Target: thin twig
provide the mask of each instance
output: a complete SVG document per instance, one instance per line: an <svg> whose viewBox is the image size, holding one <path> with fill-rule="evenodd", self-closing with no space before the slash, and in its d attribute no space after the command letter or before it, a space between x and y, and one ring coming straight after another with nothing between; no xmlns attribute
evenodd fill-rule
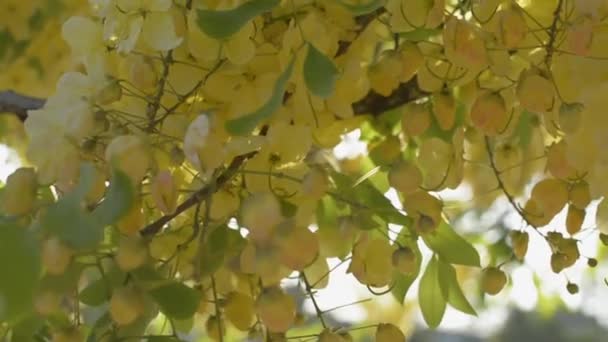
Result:
<svg viewBox="0 0 608 342"><path fill-rule="evenodd" d="M312 291L312 288L304 272L301 272L300 275L303 282L305 286L305 289L311 299L312 302L318 317L323 327L323 328L327 328L327 326L324 320L323 316L324 312L320 309Z"/></svg>
<svg viewBox="0 0 608 342"><path fill-rule="evenodd" d="M560 17L561 10L563 5L564 0L559 0L553 13L553 20L551 25L549 29L549 39L546 45L546 49L545 64L550 71L550 69L553 54L555 50L555 45L557 34L557 25L559 21Z"/></svg>

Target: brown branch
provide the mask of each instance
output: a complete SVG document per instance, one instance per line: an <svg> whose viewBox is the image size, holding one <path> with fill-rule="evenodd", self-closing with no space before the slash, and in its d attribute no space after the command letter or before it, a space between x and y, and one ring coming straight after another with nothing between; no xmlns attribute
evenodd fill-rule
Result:
<svg viewBox="0 0 608 342"><path fill-rule="evenodd" d="M564 0L559 0L553 13L553 20L551 25L549 29L549 39L546 45L546 49L545 64L550 72L552 59L555 49L555 44L557 36L557 27L560 17L560 15Z"/></svg>
<svg viewBox="0 0 608 342"><path fill-rule="evenodd" d="M140 235L144 237L152 236L159 232L164 226L180 214L184 212L198 203L208 198L218 189L220 189L234 177L238 172L241 166L250 158L257 154L257 151L252 152L235 157L227 169L216 178L213 183L205 186L197 191L190 197L179 205L176 209L174 213L163 216L145 227L140 231Z"/></svg>
<svg viewBox="0 0 608 342"><path fill-rule="evenodd" d="M380 115L382 113L418 99L429 94L419 89L417 85L417 79L414 78L409 81L401 84L395 91L387 97L378 94L373 91L371 91L361 100L353 104L353 111L358 115L370 114L374 116Z"/></svg>
<svg viewBox="0 0 608 342"><path fill-rule="evenodd" d="M365 30L370 23L381 15L386 12L385 7L381 7L374 12L364 15L360 16L355 19L358 27L355 32L357 37ZM356 37L350 41L340 41L337 52L336 51L335 57L345 54L348 50L353 41Z"/></svg>
<svg viewBox="0 0 608 342"><path fill-rule="evenodd" d="M140 235L144 237L151 237L161 231L163 227L177 216L213 195L216 190L221 188L226 184L236 175L243 164L258 153L255 151L235 157L225 171L218 176L213 182L195 192L194 194L179 205L174 213L163 216L146 226L140 231ZM370 114L376 116L386 111L400 106L426 95L426 93L420 90L417 86L416 78L402 84L391 94L387 98L372 91L363 99L353 104L353 109L356 115L361 115ZM15 113L23 122L27 117L27 111L40 108L46 103L44 99L30 97L16 93L12 91L0 92L0 112L8 112ZM267 126L259 133L263 135L266 134Z"/></svg>
<svg viewBox="0 0 608 342"><path fill-rule="evenodd" d="M486 151L488 155L491 167L498 183L498 187L503 193L513 208L525 222L527 224L532 227L536 229L538 227L530 222L521 208L516 202L512 194L508 192L504 183L500 175L500 172L497 167L495 162L491 144L490 139L487 135L485 138L485 143Z"/></svg>
<svg viewBox="0 0 608 342"><path fill-rule="evenodd" d="M6 90L4 91L0 91L0 113L12 113L16 115L21 121L25 121L27 117L27 111L32 110L41 109L45 102L45 99L37 98L24 95L17 93L11 90Z"/></svg>

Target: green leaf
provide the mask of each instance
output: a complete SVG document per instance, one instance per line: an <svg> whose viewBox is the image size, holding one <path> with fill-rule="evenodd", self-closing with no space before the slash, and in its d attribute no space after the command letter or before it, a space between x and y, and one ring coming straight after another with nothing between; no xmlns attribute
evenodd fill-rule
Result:
<svg viewBox="0 0 608 342"><path fill-rule="evenodd" d="M298 207L294 204L284 199L280 199L281 212L284 217L292 217L296 214Z"/></svg>
<svg viewBox="0 0 608 342"><path fill-rule="evenodd" d="M386 0L370 0L369 2L362 4L355 5L347 3L343 1L339 2L345 7L355 16L359 16L363 15L368 14L376 10L381 8L386 2Z"/></svg>
<svg viewBox="0 0 608 342"><path fill-rule="evenodd" d="M79 181L74 190L63 197L55 203L49 206L40 223L44 230L54 236L58 237L73 248L78 249L93 249L103 238L103 226L97 218L85 211L82 205L82 201L93 185L95 172L93 165L89 163L83 163L80 170L80 176Z"/></svg>
<svg viewBox="0 0 608 342"><path fill-rule="evenodd" d="M521 147L524 148L528 147L532 138L532 134L535 126L532 122L537 119L537 115L526 110L521 113L516 127L513 132L512 137L518 139Z"/></svg>
<svg viewBox="0 0 608 342"><path fill-rule="evenodd" d="M103 279L99 279L92 282L79 293L79 298L80 302L90 306L98 306L108 301L111 290L109 287L108 281Z"/></svg>
<svg viewBox="0 0 608 342"><path fill-rule="evenodd" d="M445 131L441 129L435 115L432 115L432 120L431 125L424 134L423 137L425 139L431 137L437 137L443 140L449 144L452 144L452 141L455 131L464 124L465 119L466 107L462 102L457 102L456 106L455 119L452 129Z"/></svg>
<svg viewBox="0 0 608 342"><path fill-rule="evenodd" d="M11 46L14 44L15 40L13 36L9 30L7 29L3 29L5 30L0 31L0 60L1 60L6 56L7 56Z"/></svg>
<svg viewBox="0 0 608 342"><path fill-rule="evenodd" d="M457 264L478 267L480 266L480 258L478 253L474 247L466 240L457 234L449 224L444 221L442 221L436 230L430 233L421 235L426 245L446 261L452 264Z"/></svg>
<svg viewBox="0 0 608 342"><path fill-rule="evenodd" d="M180 339L172 336L150 336L150 337L143 338L145 342L179 342L184 341Z"/></svg>
<svg viewBox="0 0 608 342"><path fill-rule="evenodd" d="M73 197L66 197L49 207L41 222L42 227L51 234L58 237L74 249L94 249L103 237L103 226L91 215L83 211L79 201Z"/></svg>
<svg viewBox="0 0 608 342"><path fill-rule="evenodd" d="M34 292L38 285L41 268L40 261L39 247L33 234L24 227L13 224L2 223L0 226L0 269L3 273L2 279L0 283L0 321L6 321L11 320L26 311L30 308Z"/></svg>
<svg viewBox="0 0 608 342"><path fill-rule="evenodd" d="M442 288L442 292L450 305L454 308L465 313L476 316L476 312L464 295L458 281L456 272L454 267L448 263L444 262L440 258L439 263L439 280Z"/></svg>
<svg viewBox="0 0 608 342"><path fill-rule="evenodd" d="M244 3L236 8L229 10L212 10L204 9L198 10L198 16L197 23L200 29L207 35L216 39L226 39L238 32L244 25L255 17L271 10L279 4L280 0L253 0Z"/></svg>
<svg viewBox="0 0 608 342"><path fill-rule="evenodd" d="M383 166L377 165L374 162L371 158L371 156L361 158L361 165L360 163L361 172L367 173L373 171L377 166L381 166L380 167L379 171L372 174L367 178L370 184L374 186L379 192L384 193L390 189L390 187L386 170L384 170ZM355 182L353 186L357 186L357 182Z"/></svg>
<svg viewBox="0 0 608 342"><path fill-rule="evenodd" d="M446 307L446 301L443 295L441 288L439 276L439 267L437 258L433 256L427 265L426 269L420 280L419 291L419 304L424 318L429 327L434 328L438 327L444 315Z"/></svg>
<svg viewBox="0 0 608 342"><path fill-rule="evenodd" d="M116 222L129 211L134 201L135 193L129 177L124 173L119 170L115 169L110 180L110 185L104 199L95 210L93 214L99 221L103 225L108 225Z"/></svg>
<svg viewBox="0 0 608 342"><path fill-rule="evenodd" d="M322 230L326 229L330 230L337 229L338 225L338 209L335 201L330 195L324 195L318 203L316 213L317 223L318 227Z"/></svg>
<svg viewBox="0 0 608 342"><path fill-rule="evenodd" d="M94 342L99 341L101 336L103 336L106 332L106 328L112 324L112 320L108 312L107 312L96 320L92 327L90 332L87 338L87 342Z"/></svg>
<svg viewBox="0 0 608 342"><path fill-rule="evenodd" d="M75 263L71 263L68 268L63 274L59 275L55 275L47 274L41 279L40 284L40 288L52 290L56 292L61 293L73 290L73 287L78 281L84 268L83 264Z"/></svg>
<svg viewBox="0 0 608 342"><path fill-rule="evenodd" d="M210 232L205 242L205 246L201 260L201 275L204 276L213 274L223 263L227 256L231 253L239 253L245 244L245 241L237 230L231 229L226 226L219 226Z"/></svg>
<svg viewBox="0 0 608 342"><path fill-rule="evenodd" d="M281 106L288 81L292 73L295 59L292 60L286 69L279 77L276 83L271 97L263 106L254 112L226 122L226 130L233 135L247 135L261 122L272 116Z"/></svg>
<svg viewBox="0 0 608 342"><path fill-rule="evenodd" d="M182 320L192 317L197 310L201 296L200 292L181 283L173 282L172 283L147 291L153 299L158 305L161 312L169 318Z"/></svg>
<svg viewBox="0 0 608 342"><path fill-rule="evenodd" d="M303 67L303 74L306 85L312 94L322 98L327 98L332 95L338 74L338 70L330 58L326 56L313 46L309 42L307 55Z"/></svg>
<svg viewBox="0 0 608 342"><path fill-rule="evenodd" d="M387 222L404 225L411 225L411 219L400 212L393 206L389 199L384 196L378 189L373 186L369 179L362 181L355 187L353 187L354 182L348 177L339 173L333 173L332 177L337 186L337 190L336 194L338 199L346 200L359 210L367 210L380 217ZM357 208L358 204L362 207Z"/></svg>
<svg viewBox="0 0 608 342"><path fill-rule="evenodd" d="M420 272L422 257L421 253L417 244L416 240L401 238L404 235L400 234L399 242L402 246L411 248L417 256L417 267L416 271L411 274L404 274L400 272L395 271L393 279L394 283L393 288L390 290L393 296L401 305L404 302L407 292L411 286L418 276ZM407 230L406 227L402 229Z"/></svg>
<svg viewBox="0 0 608 342"><path fill-rule="evenodd" d="M45 321L41 316L37 315L30 315L20 319L11 329L12 337L11 341L20 342L31 342L36 341L34 336L40 329L44 327Z"/></svg>
<svg viewBox="0 0 608 342"><path fill-rule="evenodd" d="M80 166L79 180L75 188L67 195L62 198L69 198L74 200L79 201L85 198L85 197L92 187L94 183L96 171L93 165L87 162L88 163L82 163Z"/></svg>
<svg viewBox="0 0 608 342"><path fill-rule="evenodd" d="M42 10L41 9L37 9L29 18L28 23L29 29L35 32L41 30L43 26L44 22L46 18Z"/></svg>
<svg viewBox="0 0 608 342"><path fill-rule="evenodd" d="M37 57L29 57L27 60L27 64L29 68L33 69L36 72L38 79L43 79L45 72L44 66L42 64L41 60Z"/></svg>

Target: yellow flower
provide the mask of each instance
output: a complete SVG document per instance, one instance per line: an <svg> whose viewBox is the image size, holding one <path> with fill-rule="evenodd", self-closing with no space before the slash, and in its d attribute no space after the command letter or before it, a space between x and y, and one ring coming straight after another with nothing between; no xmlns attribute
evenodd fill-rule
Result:
<svg viewBox="0 0 608 342"><path fill-rule="evenodd" d="M114 6L110 6L107 10L104 23L104 38L112 43L116 44L117 52L128 53L134 49L141 34L144 43L151 49L161 51L165 51L173 49L181 44L182 38L177 36L172 16L170 12L172 4L171 0L116 0Z"/></svg>

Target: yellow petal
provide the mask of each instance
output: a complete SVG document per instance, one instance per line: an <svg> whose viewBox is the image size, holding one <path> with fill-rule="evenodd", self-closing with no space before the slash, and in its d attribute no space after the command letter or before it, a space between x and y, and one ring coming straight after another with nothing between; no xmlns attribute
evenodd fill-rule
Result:
<svg viewBox="0 0 608 342"><path fill-rule="evenodd" d="M172 16L167 12L152 12L147 14L143 24L143 38L147 45L156 50L165 51L173 49L180 45L183 39L176 35Z"/></svg>

